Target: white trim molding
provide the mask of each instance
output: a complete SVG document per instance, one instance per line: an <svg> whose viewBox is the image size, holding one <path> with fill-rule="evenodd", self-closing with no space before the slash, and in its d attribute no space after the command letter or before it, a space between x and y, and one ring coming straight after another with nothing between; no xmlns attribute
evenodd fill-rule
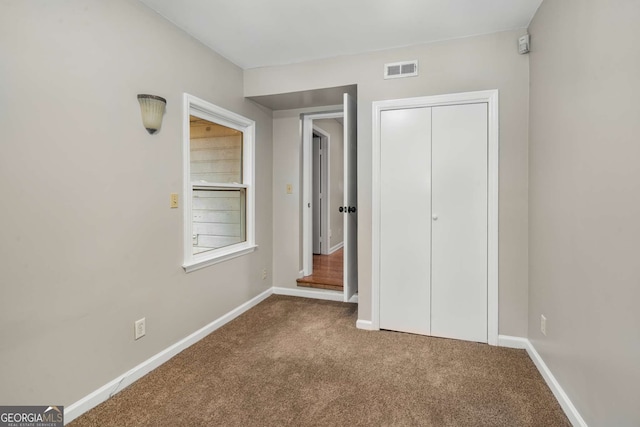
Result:
<svg viewBox="0 0 640 427"><path fill-rule="evenodd" d="M255 251L258 247L257 245L245 245L241 248L236 248L235 246L231 246L224 248L225 250L218 253L217 257L202 260L193 264L184 264L183 268L187 274L188 273L203 268L241 256Z"/></svg>
<svg viewBox="0 0 640 427"><path fill-rule="evenodd" d="M65 423L69 423L86 412L113 396L145 375L163 364L182 351L201 340L211 333L260 303L273 294L343 302L343 292L312 290L304 290L280 287L272 287L220 317L207 325L153 356L74 403L65 407ZM527 338L499 335L498 340L498 346L521 349L525 349L563 409L572 424L577 427L587 427L586 423L570 400L541 357ZM379 329L372 321L360 319L355 323L358 329L374 331ZM349 302L357 302L356 294Z"/></svg>
<svg viewBox="0 0 640 427"><path fill-rule="evenodd" d="M330 248L329 254L331 254L344 247L344 242L341 242Z"/></svg>
<svg viewBox="0 0 640 427"><path fill-rule="evenodd" d="M163 364L182 351L201 340L211 333L260 303L273 294L280 295L285 295L315 299L343 302L344 296L343 292L316 290L302 290L280 287L272 287L213 321L207 325L153 356L74 403L66 407L64 412L65 424L70 422L110 398L145 375ZM357 304L357 294L348 302Z"/></svg>
<svg viewBox="0 0 640 427"><path fill-rule="evenodd" d="M179 353L202 339L214 331L260 303L273 293L274 289L270 288L222 316L200 329L141 363L73 404L65 407L64 412L65 424L72 421L84 413L110 398L145 375L163 364Z"/></svg>
<svg viewBox="0 0 640 427"><path fill-rule="evenodd" d="M273 294L278 295L292 296L299 297L315 299L335 301L344 302L344 296L343 292L338 291L326 290L320 290L302 289L283 287L272 287Z"/></svg>
<svg viewBox="0 0 640 427"><path fill-rule="evenodd" d="M183 267L187 273L221 262L253 252L257 247L255 243L255 132L256 125L255 121L201 99L184 92L183 99L183 232ZM231 188L244 189L244 234L245 239L243 242L199 253L193 255L193 223L192 204L194 183L191 178L191 162L190 115L242 132L242 183L216 183L216 185Z"/></svg>
<svg viewBox="0 0 640 427"><path fill-rule="evenodd" d="M330 216L331 208L330 204L331 198L331 172L330 160L331 138L330 134L314 124L313 127L313 133L319 134L321 139L321 149L323 153L321 165L321 178L322 182L321 187L324 188L323 197L324 203L322 203L321 222L321 230L325 230L325 234L322 238L321 254L326 255L330 254L330 250L329 246L330 242L330 237L328 231L330 228Z"/></svg>
<svg viewBox="0 0 640 427"><path fill-rule="evenodd" d="M356 323L356 327L359 329L372 331L379 330L378 328L374 328L372 321L359 319Z"/></svg>
<svg viewBox="0 0 640 427"><path fill-rule="evenodd" d="M531 342L527 338L500 335L498 338L498 346L521 349L526 350L529 356L559 403L561 407L573 426L578 427L588 427L586 423L562 387L544 361Z"/></svg>
<svg viewBox="0 0 640 427"><path fill-rule="evenodd" d="M502 335L498 335L498 346L502 347L518 349L527 349L530 344L528 339L520 337Z"/></svg>
<svg viewBox="0 0 640 427"><path fill-rule="evenodd" d="M312 146L313 120L342 118L344 115L344 111L337 111L331 106L329 111L322 111L304 114L302 116L302 167L301 171L302 175L302 224L303 266L304 276L308 276L312 274L313 270L313 252L312 213L310 208L312 200Z"/></svg>
<svg viewBox="0 0 640 427"><path fill-rule="evenodd" d="M381 144L380 135L380 120L381 112L386 110L480 103L488 103L488 262L487 285L487 331L488 345L498 345L498 315L499 311L498 302L498 240L499 154L499 110L498 106L499 96L498 90L482 91L372 102L373 126L372 133L373 137L372 170L372 254L372 325L374 329L379 329L380 265L380 210L381 206L380 193L381 186L380 177Z"/></svg>

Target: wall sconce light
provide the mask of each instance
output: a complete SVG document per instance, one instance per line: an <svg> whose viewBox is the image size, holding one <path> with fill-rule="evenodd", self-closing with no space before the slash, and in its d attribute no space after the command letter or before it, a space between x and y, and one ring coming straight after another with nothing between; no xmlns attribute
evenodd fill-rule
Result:
<svg viewBox="0 0 640 427"><path fill-rule="evenodd" d="M166 99L158 96L145 94L138 94L137 97L140 105L143 124L150 135L156 133L161 126L166 104Z"/></svg>

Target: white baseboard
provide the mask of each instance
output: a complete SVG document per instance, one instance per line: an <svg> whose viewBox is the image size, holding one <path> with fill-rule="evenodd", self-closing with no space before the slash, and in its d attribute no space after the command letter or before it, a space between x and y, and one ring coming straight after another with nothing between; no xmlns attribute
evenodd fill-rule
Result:
<svg viewBox="0 0 640 427"><path fill-rule="evenodd" d="M308 290L280 287L273 287L260 294L171 346L165 349L81 399L65 408L65 424L72 421L87 411L105 401L126 387L161 365L179 353L202 339L209 334L258 304L273 294L311 298L335 301L343 301L344 296L342 292L326 290ZM587 427L586 423L529 340L525 338L500 335L498 339L498 346L525 349L557 399L572 424L578 427ZM369 330L377 330L371 321L365 320L358 320L356 324L358 329ZM357 294L349 302L357 301Z"/></svg>
<svg viewBox="0 0 640 427"><path fill-rule="evenodd" d="M519 349L527 349L530 344L528 339L520 337L502 335L498 335L498 346L503 347Z"/></svg>
<svg viewBox="0 0 640 427"><path fill-rule="evenodd" d="M313 290L301 289L282 287L272 287L273 294L279 295L283 295L317 299L335 301L344 301L344 296L343 292L328 290Z"/></svg>
<svg viewBox="0 0 640 427"><path fill-rule="evenodd" d="M373 327L373 321L363 320L358 319L356 323L356 327L359 329L366 330L378 330L378 329Z"/></svg>
<svg viewBox="0 0 640 427"><path fill-rule="evenodd" d="M331 254L342 248L344 244L344 242L341 242L337 244L329 249L329 254Z"/></svg>
<svg viewBox="0 0 640 427"><path fill-rule="evenodd" d="M526 350L529 356L542 376L556 398L573 426L578 427L588 427L586 423L548 367L531 342L525 338L500 335L498 338L498 346L522 349Z"/></svg>
<svg viewBox="0 0 640 427"><path fill-rule="evenodd" d="M562 408L569 419L573 426L580 427L587 427L587 424L577 410L542 358L530 342L526 350L548 385L559 402Z"/></svg>
<svg viewBox="0 0 640 427"><path fill-rule="evenodd" d="M273 293L273 287L248 301L169 347L165 349L113 380L76 402L64 408L64 416L65 424L70 422L89 410L108 399L126 387L161 365L179 353L202 339L214 331L261 302Z"/></svg>

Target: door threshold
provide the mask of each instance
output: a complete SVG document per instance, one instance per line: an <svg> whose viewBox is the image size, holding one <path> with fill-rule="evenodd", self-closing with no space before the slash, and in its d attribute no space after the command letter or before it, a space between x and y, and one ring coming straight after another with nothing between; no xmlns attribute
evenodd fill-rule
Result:
<svg viewBox="0 0 640 427"><path fill-rule="evenodd" d="M335 283L326 283L326 281L321 282L313 279L311 275L297 280L297 287L303 287L321 289L331 290L338 291L343 291L343 285Z"/></svg>

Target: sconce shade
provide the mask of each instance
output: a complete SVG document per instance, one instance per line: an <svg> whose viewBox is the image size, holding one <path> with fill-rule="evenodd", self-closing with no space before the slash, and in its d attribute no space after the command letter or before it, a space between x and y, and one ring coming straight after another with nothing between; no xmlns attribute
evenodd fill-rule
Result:
<svg viewBox="0 0 640 427"><path fill-rule="evenodd" d="M161 126L166 103L166 99L158 96L145 94L138 94L137 97L140 105L143 124L149 134L154 134Z"/></svg>

